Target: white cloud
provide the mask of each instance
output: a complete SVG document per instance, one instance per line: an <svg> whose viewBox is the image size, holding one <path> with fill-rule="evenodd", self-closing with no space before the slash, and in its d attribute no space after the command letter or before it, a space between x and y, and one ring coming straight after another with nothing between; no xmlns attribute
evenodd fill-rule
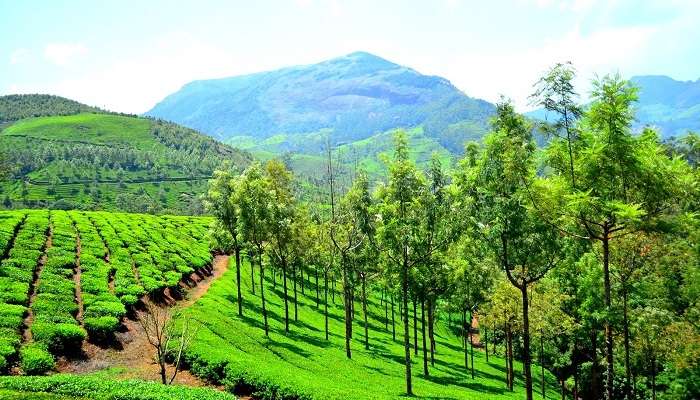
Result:
<svg viewBox="0 0 700 400"><path fill-rule="evenodd" d="M11 65L17 65L22 63L27 60L30 54L29 50L28 50L24 48L20 48L15 50L10 54L9 61Z"/></svg>
<svg viewBox="0 0 700 400"><path fill-rule="evenodd" d="M53 64L60 66L64 66L70 64L74 59L87 54L88 50L86 46L80 43L48 43L44 49L44 57Z"/></svg>
<svg viewBox="0 0 700 400"><path fill-rule="evenodd" d="M447 77L468 95L496 102L501 94L514 100L517 107L522 110L530 109L527 98L532 92L532 85L545 70L558 62L571 61L577 69L578 75L577 86L581 95L586 97L590 79L597 74L616 72L618 67L632 64L645 56L646 48L645 44L658 30L654 27L635 27L615 28L600 30L584 36L577 26L562 37L553 38L537 46L510 51L502 49L496 49L487 52L456 55L450 61L435 65L421 72L435 74Z"/></svg>

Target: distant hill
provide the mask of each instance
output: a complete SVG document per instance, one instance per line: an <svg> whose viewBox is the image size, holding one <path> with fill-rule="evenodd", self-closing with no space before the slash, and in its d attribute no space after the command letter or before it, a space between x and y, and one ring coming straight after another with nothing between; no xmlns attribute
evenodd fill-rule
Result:
<svg viewBox="0 0 700 400"><path fill-rule="evenodd" d="M82 112L101 113L105 111L69 99L58 96L42 94L18 94L14 95L0 96L0 123L19 120L25 118L46 116L73 115Z"/></svg>
<svg viewBox="0 0 700 400"><path fill-rule="evenodd" d="M216 141L191 129L168 122L141 117L106 113L72 101L53 96L25 95L17 102L17 96L0 97L0 104L5 104L4 115L16 117L37 114L42 116L20 119L5 125L0 132L0 151L11 168L9 177L0 186L0 201L7 207L41 207L103 209L150 212L166 211L180 213L196 213L200 208L198 196L204 192L207 180L215 169L227 160L242 168L250 162L251 156L247 153Z"/></svg>
<svg viewBox="0 0 700 400"><path fill-rule="evenodd" d="M645 126L654 126L659 130L663 138L685 135L688 131L700 131L700 79L696 81L678 81L664 75L648 75L646 76L634 76L629 80L639 88L639 100L636 106L636 128L640 129ZM544 120L549 116L543 109L537 109L525 114L533 118Z"/></svg>
<svg viewBox="0 0 700 400"><path fill-rule="evenodd" d="M422 127L425 136L434 139L441 146L456 154L462 151L464 139L468 137L480 137L488 130L488 120L495 108L488 102L468 97L442 77L423 75L414 70L365 52L358 52L312 65L299 66L229 78L191 82L156 105L146 115L170 120L201 131L235 146L249 141L277 140L277 151L291 151L307 154L316 154L329 137L332 144L351 143L396 128Z"/></svg>

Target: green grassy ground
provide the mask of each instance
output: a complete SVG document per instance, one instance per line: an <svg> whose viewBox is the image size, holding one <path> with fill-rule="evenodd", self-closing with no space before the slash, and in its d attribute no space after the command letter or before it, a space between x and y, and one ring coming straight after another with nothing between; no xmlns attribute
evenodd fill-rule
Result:
<svg viewBox="0 0 700 400"><path fill-rule="evenodd" d="M391 325L385 331L384 312L377 296L373 296L369 307L370 321L370 349L364 350L361 307L358 302L353 344L353 359L348 361L344 351L342 298L336 294L336 305L330 304L330 341L325 341L323 313L315 307L315 285L307 281L305 295L299 294L298 321L291 322L290 333L284 333L282 288L278 277L276 290L268 276L266 284L266 297L271 331L269 338L265 338L262 327L259 285L254 296L251 292L250 266L246 262L242 272L244 304L244 317L238 317L236 304L235 265L213 284L207 294L187 310L202 324L187 356L192 372L233 386L244 384L262 388L259 396L271 398L338 399L396 399L405 394L402 335L397 309L396 326L397 340L392 340ZM461 339L448 331L445 314L437 327L437 358L428 378L422 377L422 356L413 357L414 392L419 399L523 399L524 393L519 373L522 369L518 362L515 366L517 378L514 392L506 391L504 380L504 360L494 356L486 363L484 352L475 351L475 379L465 370ZM548 373L548 398L558 398L555 382ZM294 318L294 308L290 303L290 317Z"/></svg>
<svg viewBox="0 0 700 400"><path fill-rule="evenodd" d="M149 382L137 380L117 380L109 378L109 373L98 372L94 374L81 376L66 374L38 377L15 376L11 377L0 377L0 399L25 400L33 399L46 400L235 400L234 395L208 388L197 388L175 385L168 386L155 382Z"/></svg>
<svg viewBox="0 0 700 400"><path fill-rule="evenodd" d="M157 142L153 141L150 131L150 121L146 119L115 115L99 114L79 114L68 116L56 116L33 118L20 121L7 128L4 132L5 135L14 136L23 136L41 139L77 142L87 142L100 145L112 145L116 144L140 147L144 150L154 146Z"/></svg>

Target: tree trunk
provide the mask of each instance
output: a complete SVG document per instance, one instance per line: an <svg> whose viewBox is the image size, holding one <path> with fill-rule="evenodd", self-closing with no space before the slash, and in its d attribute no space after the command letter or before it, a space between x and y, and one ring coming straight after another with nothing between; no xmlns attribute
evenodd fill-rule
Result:
<svg viewBox="0 0 700 400"><path fill-rule="evenodd" d="M613 338L612 327L610 319L610 315L612 311L611 302L611 287L609 265L609 229L606 222L603 231L603 239L602 241L604 277L605 305L606 310L605 317L606 374L605 389L605 400L613 400L613 380L614 376L613 355Z"/></svg>
<svg viewBox="0 0 700 400"><path fill-rule="evenodd" d="M320 304L319 282L318 270L319 269L315 268L315 278L316 298L316 307L319 308Z"/></svg>
<svg viewBox="0 0 700 400"><path fill-rule="evenodd" d="M350 287L347 266L347 260L344 254L342 255L341 262L343 284L345 325L345 343L346 355L348 359L351 359L351 348L352 326L352 305L353 301L352 294L350 291Z"/></svg>
<svg viewBox="0 0 700 400"><path fill-rule="evenodd" d="M276 279L277 273L277 269L273 267L272 270L273 290L276 290L276 283L277 285Z"/></svg>
<svg viewBox="0 0 700 400"><path fill-rule="evenodd" d="M260 270L260 284L261 288L260 290L261 294L262 310L264 326L265 336L269 336L269 330L267 316L265 297L264 284L264 269L262 257L262 249L259 249L258 257ZM253 268L251 264L251 269Z"/></svg>
<svg viewBox="0 0 700 400"><path fill-rule="evenodd" d="M435 349L434 326L434 311L433 309L434 305L434 301L431 299L429 299L428 308L428 334L430 342L430 354L431 364L434 368L435 364Z"/></svg>
<svg viewBox="0 0 700 400"><path fill-rule="evenodd" d="M298 322L298 308L297 287L297 263L293 261L292 266L293 281L294 301L294 320Z"/></svg>
<svg viewBox="0 0 700 400"><path fill-rule="evenodd" d="M527 286L524 282L521 288L523 309L523 370L525 382L526 398L528 400L533 400L533 394L531 368L530 338L529 327L529 304L528 297Z"/></svg>
<svg viewBox="0 0 700 400"><path fill-rule="evenodd" d="M285 332L289 332L289 317L288 296L287 273L287 268L286 261L284 258L282 261L283 283L284 298L285 318Z"/></svg>
<svg viewBox="0 0 700 400"><path fill-rule="evenodd" d="M486 361L488 364L489 360L488 341L488 331L485 325L484 327L484 339L485 351Z"/></svg>
<svg viewBox="0 0 700 400"><path fill-rule="evenodd" d="M157 349L158 364L159 362L161 380L163 385L167 385L166 370L165 361L165 357L163 349L159 346L158 345Z"/></svg>
<svg viewBox="0 0 700 400"><path fill-rule="evenodd" d="M328 306L328 271L324 269L324 308L325 330L325 338L327 342L329 339L329 329Z"/></svg>
<svg viewBox="0 0 700 400"><path fill-rule="evenodd" d="M234 252L235 252L236 271L237 285L238 312L239 316L242 316L242 304L241 281L241 269L240 250L239 246L235 246ZM254 280L252 286L255 287ZM251 267L251 273L253 270L252 265Z"/></svg>
<svg viewBox="0 0 700 400"><path fill-rule="evenodd" d="M367 313L366 290L366 278L365 274L362 274L362 303L364 322L365 344L365 349L367 350L369 349L368 332L368 317Z"/></svg>
<svg viewBox="0 0 700 400"><path fill-rule="evenodd" d="M652 400L656 400L656 376L657 372L656 367L656 358L652 357L651 361L652 367L651 379L652 393Z"/></svg>
<svg viewBox="0 0 700 400"><path fill-rule="evenodd" d="M425 306L425 302L423 298L421 298L421 327L422 335L423 357L423 368L425 377L429 377L428 362L428 357L426 335L426 331Z"/></svg>
<svg viewBox="0 0 700 400"><path fill-rule="evenodd" d="M412 388L411 365L410 342L409 317L408 312L408 288L409 284L408 279L408 272L407 249L404 247L402 271L402 291L403 317L404 338L405 360L406 384L406 393L409 397L413 395Z"/></svg>
<svg viewBox="0 0 700 400"><path fill-rule="evenodd" d="M507 323L504 323L504 354L505 366L506 378L505 380L506 386L509 390L510 388L510 372L508 356L507 347Z"/></svg>
<svg viewBox="0 0 700 400"><path fill-rule="evenodd" d="M462 340L464 352L464 357L465 369L469 369L468 359L467 332L467 327L466 308L465 308L462 313Z"/></svg>
<svg viewBox="0 0 700 400"><path fill-rule="evenodd" d="M595 399L599 399L598 389L599 389L597 353L597 333L595 329L592 329L591 336L591 350L592 354L591 375L591 398Z"/></svg>
<svg viewBox="0 0 700 400"><path fill-rule="evenodd" d="M418 333L417 326L417 308L415 295L412 299L413 305L413 321L414 343L414 354L417 358L418 354L418 342L417 331Z"/></svg>
<svg viewBox="0 0 700 400"><path fill-rule="evenodd" d="M396 340L395 323L395 314L394 295L392 292L391 297L391 309L392 329L392 337L394 341Z"/></svg>
<svg viewBox="0 0 700 400"><path fill-rule="evenodd" d="M471 376L473 380L474 378L474 356L473 335L472 328L473 316L471 311L470 310L468 325L467 325L469 332L469 338L470 354L471 372Z"/></svg>
<svg viewBox="0 0 700 400"><path fill-rule="evenodd" d="M544 332L540 331L540 354L541 378L541 391L542 397L544 400L545 396L545 382L544 361L544 356L543 337L543 333Z"/></svg>
<svg viewBox="0 0 700 400"><path fill-rule="evenodd" d="M384 301L385 319L385 330L388 331L388 304L386 298ZM383 297L386 296L386 289L383 289Z"/></svg>
<svg viewBox="0 0 700 400"><path fill-rule="evenodd" d="M560 382L561 394L561 400L566 400L566 390L565 381L564 379L560 379L559 382Z"/></svg>
<svg viewBox="0 0 700 400"><path fill-rule="evenodd" d="M508 330L507 332L508 340L507 338L508 344L508 353L507 360L508 358L509 380L509 391L513 391L514 378L513 355L513 337L511 327L510 325L507 325Z"/></svg>
<svg viewBox="0 0 700 400"><path fill-rule="evenodd" d="M301 265L299 266L300 278L301 292L303 296L305 293L305 287L304 270L303 265Z"/></svg>
<svg viewBox="0 0 700 400"><path fill-rule="evenodd" d="M628 296L627 289L623 287L623 328L624 342L625 364L625 398L630 400L631 394L631 376L630 353L630 338L629 331L628 308Z"/></svg>

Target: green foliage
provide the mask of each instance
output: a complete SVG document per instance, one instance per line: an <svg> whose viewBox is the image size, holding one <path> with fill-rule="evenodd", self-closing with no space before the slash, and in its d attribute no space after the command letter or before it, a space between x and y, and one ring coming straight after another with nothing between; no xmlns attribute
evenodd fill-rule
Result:
<svg viewBox="0 0 700 400"><path fill-rule="evenodd" d="M20 120L4 129L0 144L0 151L6 154L7 162L12 168L10 179L2 184L2 189L13 206L51 207L57 209L119 209L127 211L152 213L174 210L184 213L202 213L196 194L202 193L206 182L215 168L226 159L243 168L251 160L248 154L217 142L192 130L168 122L131 116L109 114L81 113L73 115L47 116Z"/></svg>
<svg viewBox="0 0 700 400"><path fill-rule="evenodd" d="M134 380L117 381L100 376L83 376L62 374L43 377L0 377L0 388L17 391L24 393L30 393L38 397L19 397L19 399L31 399L64 400L98 399L111 400L236 400L233 395L211 389L172 385L163 385L159 383ZM47 394L51 394L58 397L39 397ZM0 395L4 394L0 390Z"/></svg>
<svg viewBox="0 0 700 400"><path fill-rule="evenodd" d="M265 280L265 291L268 308L270 336L265 338L259 304L259 289L253 296L249 279L242 280L245 315L239 318L235 304L235 271L232 267L221 278L214 282L207 293L188 309L192 318L203 323L185 356L191 372L230 387L252 388L257 397L268 399L396 399L405 393L402 340L392 340L390 319L388 331L384 326L384 309L377 292L370 292L368 300L369 332L369 351L360 345L363 323L359 313L360 305L357 300L358 317L354 320L353 355L352 360L346 359L343 333L344 329L342 301L334 305L329 292L329 340L325 341L323 308L316 308L314 281L306 274L306 294L299 294L299 321L290 321L290 332L285 334L283 295L278 277L277 290L273 289L272 278L269 274ZM483 352L475 351L476 374L474 381L465 373L460 338L452 334L447 313L441 311L436 324L436 367L431 369L431 378L427 379L415 374L414 390L418 396L481 399L485 395L492 399L521 399L524 393L518 376L514 393L508 392L504 387L501 369L502 359L493 356L487 364ZM250 263L244 262L242 276L250 276ZM552 388L547 398L559 398L556 389ZM554 387L556 383L548 373L547 384ZM255 265L255 282L259 282L259 268ZM413 366L422 361L418 357ZM401 324L397 315L396 323Z"/></svg>
<svg viewBox="0 0 700 400"><path fill-rule="evenodd" d="M29 375L41 375L54 369L54 359L44 346L36 344L24 346L20 352L20 365L24 374Z"/></svg>
<svg viewBox="0 0 700 400"><path fill-rule="evenodd" d="M52 116L71 115L88 112L95 113L104 112L97 108L88 106L69 99L51 95L26 94L24 95L16 95L0 96L0 122L14 121L27 118L47 116Z"/></svg>

